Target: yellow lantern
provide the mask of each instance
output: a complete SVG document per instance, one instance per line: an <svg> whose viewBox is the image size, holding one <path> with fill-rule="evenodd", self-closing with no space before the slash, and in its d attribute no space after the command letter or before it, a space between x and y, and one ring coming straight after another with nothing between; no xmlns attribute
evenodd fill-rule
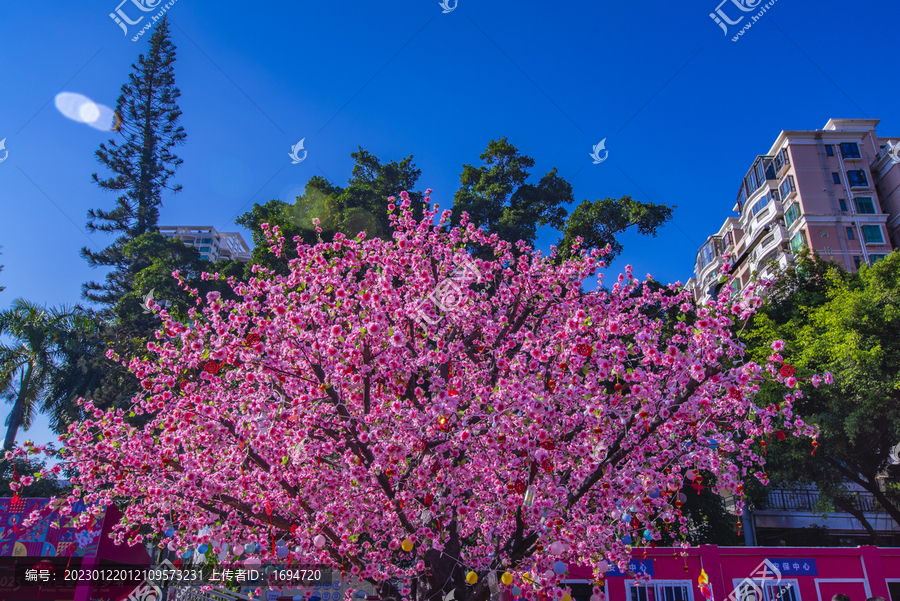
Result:
<svg viewBox="0 0 900 601"><path fill-rule="evenodd" d="M474 571L470 571L466 576L466 580L468 584L473 585L478 581L478 577L476 573Z"/></svg>
<svg viewBox="0 0 900 601"><path fill-rule="evenodd" d="M562 599L562 601L572 601L572 598L569 593L565 593Z"/></svg>
<svg viewBox="0 0 900 601"><path fill-rule="evenodd" d="M503 584L508 586L512 584L513 580L513 576L509 572L505 572L501 577L501 581Z"/></svg>
<svg viewBox="0 0 900 601"><path fill-rule="evenodd" d="M413 543L410 539L406 538L401 543L401 548L406 552L410 552L413 548L414 547Z"/></svg>

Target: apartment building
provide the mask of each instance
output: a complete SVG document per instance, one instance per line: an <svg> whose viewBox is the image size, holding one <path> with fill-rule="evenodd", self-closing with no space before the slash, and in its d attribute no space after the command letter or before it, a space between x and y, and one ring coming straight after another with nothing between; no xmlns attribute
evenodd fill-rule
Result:
<svg viewBox="0 0 900 601"><path fill-rule="evenodd" d="M200 253L203 259L215 262L222 260L238 260L246 263L250 261L251 250L239 232L218 232L213 226L159 226L159 233L168 238L176 238L182 240L186 245L196 247Z"/></svg>
<svg viewBox="0 0 900 601"><path fill-rule="evenodd" d="M879 119L830 119L822 130L782 131L766 154L757 156L740 183L733 210L737 215L726 218L719 231L709 237L698 251L694 276L687 282L698 302L704 302L718 295L722 287L721 268L727 257L735 277L735 295L754 277L764 278L789 265L803 248L810 248L826 259L836 262L849 271L857 271L862 264L871 264L889 254L900 242L900 166L897 143L875 135Z"/></svg>

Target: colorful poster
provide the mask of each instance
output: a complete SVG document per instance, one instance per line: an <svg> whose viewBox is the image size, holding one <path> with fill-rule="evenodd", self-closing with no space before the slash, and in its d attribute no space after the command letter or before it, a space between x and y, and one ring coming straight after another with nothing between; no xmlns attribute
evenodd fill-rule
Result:
<svg viewBox="0 0 900 601"><path fill-rule="evenodd" d="M105 511L97 516L92 516L85 525L77 525L78 518L86 509L83 503L78 503L74 508L78 513L73 516L61 517L57 511L64 501L59 501L52 507L49 499L3 498L0 501L0 557L23 556L53 557L58 556L91 557L96 556L105 515ZM23 521L35 511L39 511L38 518L28 527L23 526Z"/></svg>

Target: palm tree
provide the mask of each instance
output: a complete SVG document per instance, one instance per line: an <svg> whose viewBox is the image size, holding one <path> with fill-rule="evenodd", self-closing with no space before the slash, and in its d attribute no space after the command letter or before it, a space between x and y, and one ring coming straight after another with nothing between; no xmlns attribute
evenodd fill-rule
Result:
<svg viewBox="0 0 900 601"><path fill-rule="evenodd" d="M67 308L46 308L22 299L16 299L9 310L0 311L0 335L11 339L11 344L0 344L0 394L14 405L7 419L7 430L3 450L12 449L19 428L29 429L42 401L41 412L51 408L48 387L55 374L61 354L59 344L64 333L73 331L76 312Z"/></svg>

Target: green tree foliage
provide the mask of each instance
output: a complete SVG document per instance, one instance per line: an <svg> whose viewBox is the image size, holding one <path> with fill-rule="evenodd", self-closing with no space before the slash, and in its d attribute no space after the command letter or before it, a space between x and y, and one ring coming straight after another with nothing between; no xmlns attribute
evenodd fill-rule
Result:
<svg viewBox="0 0 900 601"><path fill-rule="evenodd" d="M61 479L40 478L40 471L45 464L32 458L17 458L12 461L4 459L0 461L0 499L15 496L9 485L14 479L14 474L21 476L31 475L37 481L27 488L28 497L41 498L64 497L73 489L72 485Z"/></svg>
<svg viewBox="0 0 900 601"><path fill-rule="evenodd" d="M566 224L562 238L558 244L560 256L565 257L569 255L577 236L583 237L582 249L601 248L609 245L610 251L606 258L609 263L623 251L623 246L617 237L634 226L640 234L656 237L658 229L671 219L673 207L659 204L636 201L629 196L625 196L619 199L607 198L591 201L585 200L574 209Z"/></svg>
<svg viewBox="0 0 900 601"><path fill-rule="evenodd" d="M0 286L0 292L2 292L5 290L5 286ZM4 267L3 265L0 265L0 272L2 272ZM1 250L3 248L1 247L0 247ZM1 255L3 253L1 252L0 252Z"/></svg>
<svg viewBox="0 0 900 601"><path fill-rule="evenodd" d="M537 184L527 183L535 162L533 158L521 154L516 147L509 143L505 136L496 141L492 140L479 158L485 163L480 166L465 164L460 177L461 186L454 196L453 213L454 224L458 224L462 213L467 212L471 223L489 232L498 234L500 238L514 243L521 239L533 247L537 235L537 227L549 225L560 231L565 225L566 210L562 205L570 203L574 200L571 184L558 175L556 168L545 174Z"/></svg>
<svg viewBox="0 0 900 601"><path fill-rule="evenodd" d="M504 137L491 141L480 157L484 165L478 166L466 164L460 177L461 187L454 197L453 222L458 225L462 212L468 212L470 222L513 243L521 240L534 247L538 227L549 226L563 233L557 244L560 258L569 257L577 237L583 238L582 249L611 247L606 261L614 260L624 248L616 237L635 226L641 234L655 236L659 227L671 219L672 207L636 201L627 196L620 199L605 198L594 201L583 200L570 215L565 207L574 201L572 186L553 169L535 183L528 183L535 160L523 154ZM474 249L476 254L489 254L485 249Z"/></svg>
<svg viewBox="0 0 900 601"><path fill-rule="evenodd" d="M84 285L84 298L111 308L130 292L136 270L122 249L128 242L153 229L157 224L163 189L176 193L182 189L180 185L170 186L169 181L182 161L172 152L175 147L184 143L186 134L178 122L182 113L177 104L180 94L174 79L175 46L170 39L168 22L165 16L156 27L150 41L148 54L139 56L117 102L116 114L121 121L116 127L123 140L112 139L101 145L96 154L98 161L113 173L112 177L102 179L95 173L93 179L104 190L119 193L114 210L93 209L89 211L88 231L121 234L112 244L98 253L84 247L81 252L92 267L114 267L106 276L106 283L90 282Z"/></svg>
<svg viewBox="0 0 900 601"><path fill-rule="evenodd" d="M58 343L67 333L78 325L75 312L71 309L46 308L22 299L16 299L11 308L0 312L0 336L8 338L11 342L0 344L0 395L14 405L6 420L7 430L4 443L4 451L13 448L19 427L29 430L37 411L45 411L53 415L55 411L54 399L48 395L49 385L54 377L60 355Z"/></svg>
<svg viewBox="0 0 900 601"><path fill-rule="evenodd" d="M293 204L273 199L263 205L255 204L251 210L238 218L235 222L251 230L254 243L251 264L259 264L283 273L287 273L287 261L297 256L293 246L289 244L285 256L279 259L269 252L268 245L260 227L262 223L279 226L286 241L299 236L305 244L316 244L317 235L313 219L318 219L322 239L330 242L336 232L340 232L349 237L354 237L363 230L369 238L388 236L391 230L388 218L387 197L398 196L403 190L408 192L417 218L421 218L424 194L414 190L421 172L412 161L412 156L383 163L372 154L361 148L350 155L355 162L347 187L342 188L319 176L313 176L307 183L303 194L297 197Z"/></svg>
<svg viewBox="0 0 900 601"><path fill-rule="evenodd" d="M757 345L751 351L758 361L773 352L764 341L782 338L787 345L782 353L785 363L797 369L796 377L831 371L835 383L808 391L805 396L793 403L797 417L822 429L814 455L808 443L788 438L783 441L775 439L767 445L770 478L779 485L816 482L820 495L821 510L838 509L854 514L874 537L874 531L863 515L859 496L847 486L849 482L863 488L900 525L900 466L890 465L889 450L900 442L900 377L896 368L900 361L900 252L895 252L871 267L862 267L859 274L848 273L831 263L806 254L794 269L789 270L754 320L747 338ZM772 389L765 389L762 394L782 394Z"/></svg>

